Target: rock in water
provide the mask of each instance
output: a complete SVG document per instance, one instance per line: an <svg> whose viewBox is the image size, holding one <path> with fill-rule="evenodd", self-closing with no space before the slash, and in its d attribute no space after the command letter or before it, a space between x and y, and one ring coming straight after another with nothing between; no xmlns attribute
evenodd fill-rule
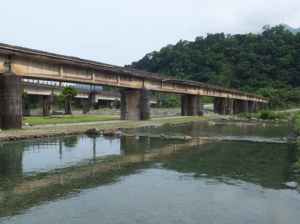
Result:
<svg viewBox="0 0 300 224"><path fill-rule="evenodd" d="M97 128L93 128L88 130L84 133L89 134L100 134L100 130Z"/></svg>
<svg viewBox="0 0 300 224"><path fill-rule="evenodd" d="M116 135L116 129L106 129L105 131L104 129L103 135Z"/></svg>

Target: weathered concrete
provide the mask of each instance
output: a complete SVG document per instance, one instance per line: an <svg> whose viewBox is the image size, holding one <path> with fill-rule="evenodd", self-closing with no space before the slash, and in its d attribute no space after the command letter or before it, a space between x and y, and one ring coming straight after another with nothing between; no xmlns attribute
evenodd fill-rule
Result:
<svg viewBox="0 0 300 224"><path fill-rule="evenodd" d="M204 97L200 95L197 95L197 116L203 116L204 114Z"/></svg>
<svg viewBox="0 0 300 224"><path fill-rule="evenodd" d="M247 105L248 109L247 111L251 113L254 113L255 111L255 101L248 101L248 107Z"/></svg>
<svg viewBox="0 0 300 224"><path fill-rule="evenodd" d="M232 113L232 99L231 98L227 98L226 107L226 108L225 114L227 115L231 115Z"/></svg>
<svg viewBox="0 0 300 224"><path fill-rule="evenodd" d="M25 97L27 98L22 98L22 115L25 116L30 116L30 96Z"/></svg>
<svg viewBox="0 0 300 224"><path fill-rule="evenodd" d="M261 103L262 105L262 110L267 110L268 108L268 104L263 102Z"/></svg>
<svg viewBox="0 0 300 224"><path fill-rule="evenodd" d="M43 96L43 116L51 116L52 114L52 110L53 96L51 95L47 96Z"/></svg>
<svg viewBox="0 0 300 224"><path fill-rule="evenodd" d="M0 104L1 124L1 128L6 130L9 129L13 128L20 129L22 128L22 94L21 77L17 75L10 73L6 74L4 74L0 76Z"/></svg>
<svg viewBox="0 0 300 224"><path fill-rule="evenodd" d="M146 120L150 118L150 90L148 90L145 88L141 88L139 92L139 103L140 115L140 119L138 120Z"/></svg>
<svg viewBox="0 0 300 224"><path fill-rule="evenodd" d="M127 89L121 90L121 97L120 114L121 120L146 120L150 118L150 91L144 88L143 88L139 90L133 89Z"/></svg>
<svg viewBox="0 0 300 224"><path fill-rule="evenodd" d="M83 114L85 114L89 112L90 110L90 109L88 105L84 105L83 108Z"/></svg>
<svg viewBox="0 0 300 224"><path fill-rule="evenodd" d="M203 96L199 95L192 95L186 94L181 96L181 116L203 116Z"/></svg>
<svg viewBox="0 0 300 224"><path fill-rule="evenodd" d="M254 111L252 112L257 113L259 111L258 108L258 102L254 101L254 105L253 108L254 106Z"/></svg>
<svg viewBox="0 0 300 224"><path fill-rule="evenodd" d="M238 115L236 114L247 112L248 110L248 102L245 100L234 100L233 103L233 114Z"/></svg>
<svg viewBox="0 0 300 224"><path fill-rule="evenodd" d="M231 114L231 100L226 99L228 98L215 97L214 100L214 112L220 114L220 115Z"/></svg>

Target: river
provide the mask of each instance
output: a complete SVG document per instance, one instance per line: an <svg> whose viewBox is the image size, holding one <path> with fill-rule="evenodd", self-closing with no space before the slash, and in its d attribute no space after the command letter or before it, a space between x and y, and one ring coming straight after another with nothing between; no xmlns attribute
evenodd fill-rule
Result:
<svg viewBox="0 0 300 224"><path fill-rule="evenodd" d="M81 135L66 137L41 139L2 143L0 147L0 223L143 223L284 223L300 223L300 185L296 180L297 176L292 167L296 157L296 145L281 144L283 138L296 140L291 126L273 126L279 124L255 125L255 121L241 125L231 122L210 125L206 123L202 124L168 125L150 129L135 129L123 131L128 134L150 134L139 138L132 136L110 137ZM207 137L225 139L227 141L206 142L194 140L160 139L160 135Z"/></svg>

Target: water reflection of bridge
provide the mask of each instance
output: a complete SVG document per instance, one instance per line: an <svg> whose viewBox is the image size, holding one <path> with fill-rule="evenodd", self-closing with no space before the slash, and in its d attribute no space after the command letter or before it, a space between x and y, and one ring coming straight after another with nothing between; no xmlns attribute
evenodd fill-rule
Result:
<svg viewBox="0 0 300 224"><path fill-rule="evenodd" d="M164 168L170 169L185 173L194 173L194 177L209 178L224 181L219 178L225 174L227 179L247 181L270 188L279 189L283 188L283 182L289 178L286 174L292 160L294 151L286 145L279 145L275 150L271 144L263 144L259 146L265 150L259 150L255 147L243 144L243 150L239 150L242 143L225 142L204 145L199 141L169 141L156 138L142 137L138 140L133 137L121 137L120 142L120 155L113 155L101 157L97 157L96 137L92 137L93 152L89 159L69 167L29 176L23 173L22 166L22 155L24 150L31 150L32 142L25 142L15 143L13 150L9 144L3 145L0 154L0 169L1 173L0 192L0 204L1 218L20 212L33 206L67 196L71 193L77 193L79 189L87 189L117 182L120 177L129 175L150 167L157 163L162 163ZM69 148L76 145L78 140L74 139L70 141L65 138L53 138L48 140L44 139L36 143L37 148L55 144L59 149L58 156L63 156L63 149L67 143ZM250 165L248 161L253 161ZM206 177L201 176L206 173Z"/></svg>

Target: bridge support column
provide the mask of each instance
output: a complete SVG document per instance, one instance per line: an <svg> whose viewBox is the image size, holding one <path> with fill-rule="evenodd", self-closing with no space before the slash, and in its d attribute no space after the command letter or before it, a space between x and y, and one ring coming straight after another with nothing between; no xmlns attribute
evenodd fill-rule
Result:
<svg viewBox="0 0 300 224"><path fill-rule="evenodd" d="M158 99L157 102L157 107L160 108L162 106L162 102L164 102L160 99Z"/></svg>
<svg viewBox="0 0 300 224"><path fill-rule="evenodd" d="M255 101L248 101L248 106L247 104L248 110L248 112L253 113L255 112Z"/></svg>
<svg viewBox="0 0 300 224"><path fill-rule="evenodd" d="M203 96L199 95L190 95L186 94L181 97L181 116L203 116Z"/></svg>
<svg viewBox="0 0 300 224"><path fill-rule="evenodd" d="M268 108L268 104L263 102L257 102L257 110L259 111L263 110L267 110Z"/></svg>
<svg viewBox="0 0 300 224"><path fill-rule="evenodd" d="M214 112L219 114L222 115L226 115L224 114L228 115L231 114L231 110L232 100L230 98L226 98L216 97L214 99Z"/></svg>
<svg viewBox="0 0 300 224"><path fill-rule="evenodd" d="M254 113L257 113L258 111L258 105L257 107L258 103L257 101L254 101L254 107L253 105L254 109Z"/></svg>
<svg viewBox="0 0 300 224"><path fill-rule="evenodd" d="M120 112L121 120L146 120L150 118L150 91L145 88L141 88L140 90L130 89L121 90L121 104L120 108L121 110Z"/></svg>
<svg viewBox="0 0 300 224"><path fill-rule="evenodd" d="M240 113L243 113L248 111L248 101L246 100L240 100L236 99L235 101L234 99L233 106L233 113L236 115Z"/></svg>
<svg viewBox="0 0 300 224"><path fill-rule="evenodd" d="M232 113L232 99L231 98L227 98L226 107L226 112L225 110L226 114L227 115L231 115Z"/></svg>
<svg viewBox="0 0 300 224"><path fill-rule="evenodd" d="M87 114L90 110L89 106L87 105L83 105L83 114Z"/></svg>
<svg viewBox="0 0 300 224"><path fill-rule="evenodd" d="M43 116L51 116L52 114L52 103L53 99L52 98L52 94L49 96L43 96Z"/></svg>
<svg viewBox="0 0 300 224"><path fill-rule="evenodd" d="M25 116L30 116L30 96L28 95L27 97L22 99L22 115Z"/></svg>
<svg viewBox="0 0 300 224"><path fill-rule="evenodd" d="M267 110L268 108L268 104L267 103L263 103L262 101L261 105L262 103L262 108L260 109L264 110Z"/></svg>
<svg viewBox="0 0 300 224"><path fill-rule="evenodd" d="M7 130L11 128L22 129L22 85L21 76L9 73L10 74L6 74L0 75L0 113L1 117L0 122L0 128Z"/></svg>

